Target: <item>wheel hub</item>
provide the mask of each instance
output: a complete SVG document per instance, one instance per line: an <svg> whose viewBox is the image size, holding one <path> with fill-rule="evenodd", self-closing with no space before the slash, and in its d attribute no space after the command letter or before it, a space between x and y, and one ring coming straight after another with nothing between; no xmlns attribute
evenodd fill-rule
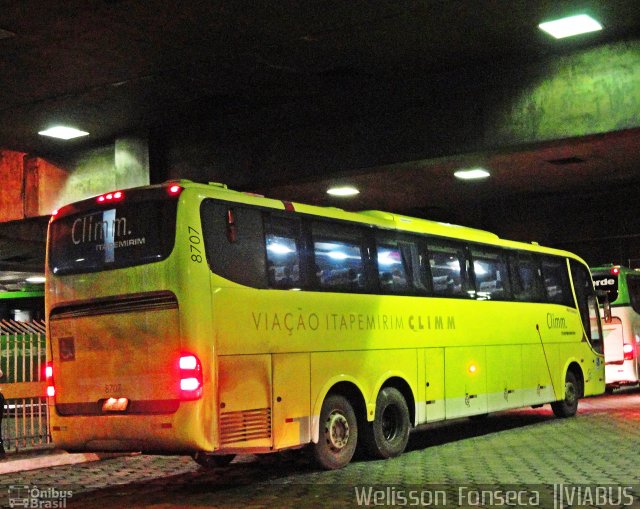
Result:
<svg viewBox="0 0 640 509"><path fill-rule="evenodd" d="M347 445L349 439L350 431L348 422L344 415L337 413L332 413L327 420L327 435L331 448L335 450L339 450L343 448Z"/></svg>

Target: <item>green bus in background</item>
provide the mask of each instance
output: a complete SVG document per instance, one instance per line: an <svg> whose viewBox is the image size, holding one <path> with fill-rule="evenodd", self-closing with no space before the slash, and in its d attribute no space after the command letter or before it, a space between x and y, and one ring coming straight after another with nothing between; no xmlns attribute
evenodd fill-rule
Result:
<svg viewBox="0 0 640 509"><path fill-rule="evenodd" d="M0 292L0 322L4 320L23 321L44 320L44 284L25 285L22 289L15 291L6 291Z"/></svg>
<svg viewBox="0 0 640 509"><path fill-rule="evenodd" d="M30 284L23 286L20 290L0 292L0 368L3 374L0 383L16 383L38 381L40 374L40 366L44 364L45 347L44 332L44 284Z"/></svg>
<svg viewBox="0 0 640 509"><path fill-rule="evenodd" d="M640 378L640 269L632 269L617 265L610 265L591 269L595 287L599 290L607 292L608 298L611 305L611 322L603 322L606 386L609 391L622 386L639 384Z"/></svg>

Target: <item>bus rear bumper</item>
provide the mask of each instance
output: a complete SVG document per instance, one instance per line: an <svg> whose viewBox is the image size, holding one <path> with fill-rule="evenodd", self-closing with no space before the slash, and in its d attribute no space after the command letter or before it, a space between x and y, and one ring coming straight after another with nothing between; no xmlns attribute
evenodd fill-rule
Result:
<svg viewBox="0 0 640 509"><path fill-rule="evenodd" d="M186 420L189 412L179 411L173 414L151 415L121 415L75 416L64 417L57 415L51 415L51 433L54 444L63 450L83 452L152 452L170 454L184 454L204 450L214 450L210 439L205 432L206 427L201 424L194 430L193 422L200 422L192 416ZM186 425L191 422L191 426Z"/></svg>
<svg viewBox="0 0 640 509"><path fill-rule="evenodd" d="M607 386L617 386L637 384L639 381L638 370L635 359L627 361L621 364L606 364L606 382Z"/></svg>

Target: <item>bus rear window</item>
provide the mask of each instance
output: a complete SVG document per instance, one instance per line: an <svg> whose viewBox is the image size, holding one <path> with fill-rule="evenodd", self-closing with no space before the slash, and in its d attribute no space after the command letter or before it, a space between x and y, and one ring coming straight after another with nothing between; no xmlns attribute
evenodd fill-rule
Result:
<svg viewBox="0 0 640 509"><path fill-rule="evenodd" d="M127 267L159 261L166 258L174 246L177 200L162 200L140 200L116 203L103 208L83 211L56 219L51 223L49 231L49 267L52 273L58 275L86 273Z"/></svg>
<svg viewBox="0 0 640 509"><path fill-rule="evenodd" d="M595 288L598 290L607 292L609 302L614 303L618 298L618 275L614 274L609 271L601 273L593 273L592 276Z"/></svg>

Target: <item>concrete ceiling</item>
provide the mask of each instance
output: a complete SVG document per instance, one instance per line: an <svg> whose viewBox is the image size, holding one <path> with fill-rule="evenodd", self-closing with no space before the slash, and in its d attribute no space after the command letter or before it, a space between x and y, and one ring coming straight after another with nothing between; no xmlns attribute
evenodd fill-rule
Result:
<svg viewBox="0 0 640 509"><path fill-rule="evenodd" d="M208 111L222 113L324 98L344 82L365 87L383 80L391 84L407 76L424 78L465 69L481 69L486 64L534 61L609 42L640 37L640 2L633 0L473 0L419 1L373 0L360 2L287 0L277 2L140 0L3 0L0 12L0 147L53 158L110 140L124 133L175 122L176 116L208 104ZM330 174L292 184L260 189L273 196L332 205L324 195L325 185L347 179L366 190L351 207L402 210L421 207L421 194L426 188L443 197L451 196L451 170L460 165L481 160L490 162L495 176L489 181L455 188L460 199L489 197L521 191L550 192L637 179L640 162L640 130L551 143L515 151L422 161L400 161L389 167ZM579 12L589 13L604 23L604 31L559 43L537 29L540 22ZM56 122L74 125L90 132L91 136L66 143L36 135Z"/></svg>

